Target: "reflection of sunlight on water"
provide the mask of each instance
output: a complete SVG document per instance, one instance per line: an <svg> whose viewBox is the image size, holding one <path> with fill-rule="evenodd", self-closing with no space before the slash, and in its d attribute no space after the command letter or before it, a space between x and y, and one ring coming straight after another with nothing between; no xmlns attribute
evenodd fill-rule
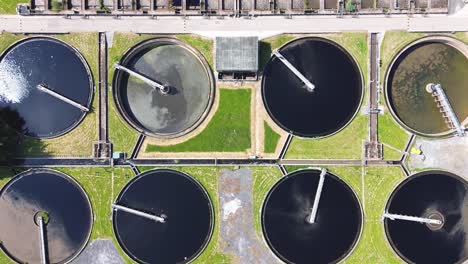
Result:
<svg viewBox="0 0 468 264"><path fill-rule="evenodd" d="M443 212L445 220L446 219L451 216L459 216L460 218L458 221L449 227L445 226L447 234L449 239L456 241L462 239L461 243L465 246L460 253L462 258L466 256L468 252L468 231L467 233L468 225L468 196L464 188L456 190L457 197L456 198L456 202L450 203L443 203L435 202L428 206L423 215L436 211Z"/></svg>
<svg viewBox="0 0 468 264"><path fill-rule="evenodd" d="M309 193L300 190L300 183L294 183L291 187L291 191L290 193L295 204L292 206L293 210L284 208L280 208L272 210L271 213L277 216L277 217L289 219L289 226L287 227L288 231L295 234L296 239L301 240L306 240L311 239L314 235L309 231L320 228L320 221L314 224L310 224L306 221L311 212L315 195L313 186L310 193Z"/></svg>
<svg viewBox="0 0 468 264"><path fill-rule="evenodd" d="M8 60L4 60L0 65L0 101L8 103L19 103L27 96L29 92L27 88L27 82L20 70L18 66L12 61Z"/></svg>
<svg viewBox="0 0 468 264"><path fill-rule="evenodd" d="M39 244L39 228L34 222L34 217L37 212L42 211L52 213L51 217L51 221L46 227L46 242L49 249L49 257L53 263L59 262L71 256L78 250L79 242L75 242L69 234L63 219L60 214L54 214L54 210L39 202L33 196L23 193L19 193L11 190L8 195L2 197L0 204L1 213L0 217L3 227L1 229L2 233L0 237L9 253L25 262L33 262L39 259L40 255L36 248Z"/></svg>

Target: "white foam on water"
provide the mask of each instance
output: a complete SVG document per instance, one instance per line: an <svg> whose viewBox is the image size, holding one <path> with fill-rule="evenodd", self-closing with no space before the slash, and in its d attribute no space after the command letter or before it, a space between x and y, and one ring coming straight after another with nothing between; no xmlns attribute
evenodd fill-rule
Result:
<svg viewBox="0 0 468 264"><path fill-rule="evenodd" d="M19 103L28 96L29 92L27 88L27 82L22 73L20 69L17 64L9 60L5 60L0 63L0 102L11 103Z"/></svg>

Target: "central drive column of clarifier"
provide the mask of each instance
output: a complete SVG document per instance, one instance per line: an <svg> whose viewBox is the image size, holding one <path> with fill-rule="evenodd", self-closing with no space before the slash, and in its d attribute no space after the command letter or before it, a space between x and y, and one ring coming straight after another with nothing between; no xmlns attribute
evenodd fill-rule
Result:
<svg viewBox="0 0 468 264"><path fill-rule="evenodd" d="M47 264L46 251L45 233L44 220L42 216L38 215L36 219L37 223L37 224L39 227L40 242L41 260L41 264Z"/></svg>
<svg viewBox="0 0 468 264"><path fill-rule="evenodd" d="M130 75L135 77L143 81L149 85L154 89L158 89L161 94L166 95L168 94L170 90L169 86L166 86L161 84L146 77L141 74L127 68L123 66L118 63L114 64L115 69L123 71L129 74Z"/></svg>
<svg viewBox="0 0 468 264"><path fill-rule="evenodd" d="M161 216L158 216L150 214L140 211L134 209L119 205L113 203L112 208L117 211L118 210L122 211L135 215L152 220L157 222L164 223L165 223L165 218Z"/></svg>
<svg viewBox="0 0 468 264"><path fill-rule="evenodd" d="M388 218L392 220L401 220L417 222L426 224L437 225L442 225L443 222L441 220L435 219L426 218L418 217L403 215L396 214L384 213L383 217L386 218Z"/></svg>
<svg viewBox="0 0 468 264"><path fill-rule="evenodd" d="M274 53L273 54L284 64L304 83L307 88L307 89L309 92L313 92L315 88L315 85L313 84L288 61L284 56L279 53L280 52L276 50L272 52Z"/></svg>
<svg viewBox="0 0 468 264"><path fill-rule="evenodd" d="M73 106L76 107L85 112L89 112L89 109L86 107L64 96L46 87L45 85L39 84L38 86L37 84L37 89L50 95Z"/></svg>
<svg viewBox="0 0 468 264"><path fill-rule="evenodd" d="M448 118L448 120L456 130L457 136L461 137L465 135L465 128L461 124L452 107L441 85L442 84L437 84L429 83L426 87L426 91L434 96L437 106L440 110L443 115L444 119Z"/></svg>
<svg viewBox="0 0 468 264"><path fill-rule="evenodd" d="M320 199L324 183L325 177L326 173L327 175L327 170L323 168L321 171L320 176L319 182L317 188L315 197L312 209L311 208L311 213L307 220L307 222L311 224L315 223L317 213Z"/></svg>

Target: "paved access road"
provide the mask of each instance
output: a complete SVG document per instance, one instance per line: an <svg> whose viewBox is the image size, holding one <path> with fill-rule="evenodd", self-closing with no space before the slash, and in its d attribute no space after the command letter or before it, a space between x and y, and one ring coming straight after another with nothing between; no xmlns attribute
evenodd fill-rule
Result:
<svg viewBox="0 0 468 264"><path fill-rule="evenodd" d="M464 15L460 16L434 15L427 17L419 16L409 17L405 15L394 15L390 17L374 16L361 16L356 18L348 17L338 18L334 16L294 17L290 19L283 17L258 17L250 19L225 17L224 19L212 18L208 19L201 17L190 17L185 19L181 17L160 17L153 19L146 17L124 17L117 19L110 17L92 17L85 19L78 17L67 19L60 16L34 16L26 17L7 15L0 17L0 31L4 31L16 33L53 33L86 32L95 31L104 32L118 31L140 33L195 33L206 36L227 35L249 35L268 36L286 32L291 33L310 33L352 31L365 31L378 32L388 30L429 31L443 32L460 31L468 31L468 16Z"/></svg>

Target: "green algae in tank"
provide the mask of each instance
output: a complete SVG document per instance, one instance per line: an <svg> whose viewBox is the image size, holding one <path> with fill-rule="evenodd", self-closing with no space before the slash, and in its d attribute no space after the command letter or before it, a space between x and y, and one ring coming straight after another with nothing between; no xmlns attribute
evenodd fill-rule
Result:
<svg viewBox="0 0 468 264"><path fill-rule="evenodd" d="M453 108L461 122L466 121L468 114L468 61L464 54L455 48L451 46L441 43L428 42L426 43L418 44L404 52L396 61L389 75L389 100L396 114L402 122L412 129L420 133L427 134L437 134L446 133L449 129L444 120L431 94L424 89L428 83L440 83L442 86Z"/></svg>

